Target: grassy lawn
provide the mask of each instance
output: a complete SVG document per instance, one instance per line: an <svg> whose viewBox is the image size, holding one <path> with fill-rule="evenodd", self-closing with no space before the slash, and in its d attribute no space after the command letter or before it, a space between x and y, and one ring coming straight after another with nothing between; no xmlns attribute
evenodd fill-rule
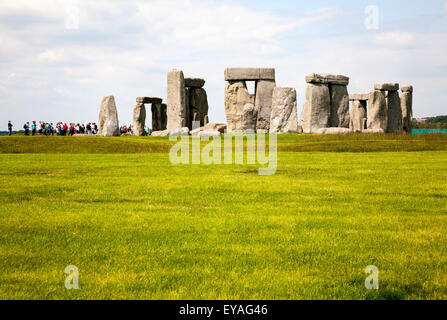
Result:
<svg viewBox="0 0 447 320"><path fill-rule="evenodd" d="M277 173L272 176L259 176L255 165L171 165L168 152L172 142L165 138L94 138L0 137L0 299L447 299L447 135L411 136L354 135L342 136L279 136ZM376 265L380 271L380 290L365 290L365 270L367 265ZM64 269L68 264L79 267L79 290L66 290Z"/></svg>

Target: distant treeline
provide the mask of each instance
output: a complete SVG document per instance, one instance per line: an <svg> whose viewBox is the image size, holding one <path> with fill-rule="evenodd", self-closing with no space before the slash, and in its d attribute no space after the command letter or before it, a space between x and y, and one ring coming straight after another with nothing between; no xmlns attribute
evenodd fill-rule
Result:
<svg viewBox="0 0 447 320"><path fill-rule="evenodd" d="M418 123L415 119L413 122L413 128L418 129L447 129L447 115L443 115L445 116L440 116L427 118L427 121L424 123Z"/></svg>

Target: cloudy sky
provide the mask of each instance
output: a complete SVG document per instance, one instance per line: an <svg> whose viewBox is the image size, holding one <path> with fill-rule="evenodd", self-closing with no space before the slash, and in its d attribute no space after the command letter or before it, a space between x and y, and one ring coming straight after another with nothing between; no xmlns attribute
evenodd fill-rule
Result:
<svg viewBox="0 0 447 320"><path fill-rule="evenodd" d="M226 67L276 67L277 86L295 87L298 92L298 113L305 99L305 75L312 72L343 74L351 78L350 93L370 92L375 82L396 82L415 85L414 112L417 117L447 114L447 0L368 0L317 0L311 1L231 0L95 0L1 0L0 6L0 129L5 129L8 120L12 120L19 130L27 120L90 122L97 121L102 96L115 95L121 124L130 124L136 96L157 96L166 99L166 73L173 68L184 70L185 75L205 78L210 107L210 121L225 122L223 73Z"/></svg>

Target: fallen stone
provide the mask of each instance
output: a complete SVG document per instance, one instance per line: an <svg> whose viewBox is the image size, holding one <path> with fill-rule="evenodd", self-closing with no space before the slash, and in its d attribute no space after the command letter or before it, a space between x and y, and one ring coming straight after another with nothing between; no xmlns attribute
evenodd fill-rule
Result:
<svg viewBox="0 0 447 320"><path fill-rule="evenodd" d="M185 78L185 87L196 88L201 88L204 86L205 82L205 80L204 79L196 78Z"/></svg>
<svg viewBox="0 0 447 320"><path fill-rule="evenodd" d="M200 132L204 130L204 127L199 127L201 128L192 129L194 130L190 131L190 134L193 136L197 136Z"/></svg>
<svg viewBox="0 0 447 320"><path fill-rule="evenodd" d="M375 84L374 88L375 90L386 91L398 91L399 89L399 84L397 83L385 83L383 84Z"/></svg>
<svg viewBox="0 0 447 320"><path fill-rule="evenodd" d="M207 124L203 126L204 130L215 130L216 126L216 123L214 122L211 122L207 123Z"/></svg>
<svg viewBox="0 0 447 320"><path fill-rule="evenodd" d="M99 129L98 135L105 136L119 136L120 134L118 116L117 110L115 102L114 96L107 96L103 98L100 109L98 124L98 131Z"/></svg>
<svg viewBox="0 0 447 320"><path fill-rule="evenodd" d="M178 129L170 130L169 135L170 136L189 136L189 128L187 127L183 127Z"/></svg>
<svg viewBox="0 0 447 320"><path fill-rule="evenodd" d="M351 131L356 132L363 132L367 127L367 102L364 100L360 100L356 99L353 103L350 112L350 125L349 127Z"/></svg>
<svg viewBox="0 0 447 320"><path fill-rule="evenodd" d="M133 114L133 131L135 136L141 136L145 135L145 129L146 111L145 104L143 103L138 103L134 109Z"/></svg>
<svg viewBox="0 0 447 320"><path fill-rule="evenodd" d="M226 68L225 71L225 81L246 81L253 80L251 81L258 80L275 80L275 68Z"/></svg>
<svg viewBox="0 0 447 320"><path fill-rule="evenodd" d="M366 93L368 94L349 94L349 100L352 101L368 101L370 97L370 93Z"/></svg>
<svg viewBox="0 0 447 320"><path fill-rule="evenodd" d="M185 92L185 85L184 76L182 71L178 71L174 69L174 70L168 73L167 82L167 102L168 124L168 129L172 130L181 128L186 126L187 110Z"/></svg>
<svg viewBox="0 0 447 320"><path fill-rule="evenodd" d="M260 80L256 82L256 87L255 108L257 112L256 130L263 130L268 131L270 128L270 122L272 105L272 101L273 91L276 86L275 80Z"/></svg>
<svg viewBox="0 0 447 320"><path fill-rule="evenodd" d="M364 129L362 133L367 134L383 134L386 132L382 129L366 129L365 131Z"/></svg>
<svg viewBox="0 0 447 320"><path fill-rule="evenodd" d="M322 74L317 74L313 73L311 74L306 76L306 81L307 83L316 84L329 84L342 85L347 86L349 83L349 77L344 76L340 75Z"/></svg>
<svg viewBox="0 0 447 320"><path fill-rule="evenodd" d="M162 99L161 98L151 97L137 97L136 100L137 103L139 104L143 103L141 104L160 104L162 103Z"/></svg>
<svg viewBox="0 0 447 320"><path fill-rule="evenodd" d="M241 128L243 132L254 133L256 132L256 125L257 113L254 105L250 103L248 103L244 106L243 110L241 122Z"/></svg>
<svg viewBox="0 0 447 320"><path fill-rule="evenodd" d="M237 132L242 129L241 120L242 115L244 106L248 103L250 103L250 95L244 81L238 81L234 82L230 81L227 81L225 91L225 108L227 123L228 128L227 129L229 133L233 132Z"/></svg>
<svg viewBox="0 0 447 320"><path fill-rule="evenodd" d="M331 127L327 128L323 128L317 129L314 133L318 134L337 135L341 135L350 134L353 132L348 128L341 128L335 127L337 128Z"/></svg>
<svg viewBox="0 0 447 320"><path fill-rule="evenodd" d="M402 121L402 114L401 103L398 91L389 91L387 98L387 106L388 118L387 133L392 133L396 134L398 133L402 133L403 128Z"/></svg>
<svg viewBox="0 0 447 320"><path fill-rule="evenodd" d="M329 88L331 96L331 113L330 126L332 127L349 128L350 119L349 108L349 96L347 86L341 85L331 84Z"/></svg>
<svg viewBox="0 0 447 320"><path fill-rule="evenodd" d="M297 106L296 97L297 99L296 90L293 88L285 88L277 87L273 89L272 108L270 124L270 133L298 133Z"/></svg>
<svg viewBox="0 0 447 320"><path fill-rule="evenodd" d="M413 97L412 96L412 91L408 90L403 92L400 98L401 102L402 116L403 131L406 133L411 134L412 132L412 121L413 117L412 104Z"/></svg>
<svg viewBox="0 0 447 320"><path fill-rule="evenodd" d="M329 85L323 84L308 84L306 91L306 101L303 107L301 115L301 119L300 124L303 128L304 133L312 133L316 130L323 128L327 128L330 123L330 114L331 110L330 99Z"/></svg>
<svg viewBox="0 0 447 320"><path fill-rule="evenodd" d="M161 131L153 131L151 134L151 136L156 137L161 137L168 136L170 131L168 130L163 130Z"/></svg>
<svg viewBox="0 0 447 320"><path fill-rule="evenodd" d="M402 92L411 92L412 94L413 90L413 86L409 85L407 86L402 86L401 89Z"/></svg>
<svg viewBox="0 0 447 320"><path fill-rule="evenodd" d="M388 120L387 103L384 91L376 90L371 93L369 103L369 110L367 124L367 129L380 129L386 132L388 124Z"/></svg>
<svg viewBox="0 0 447 320"><path fill-rule="evenodd" d="M215 130L202 130L204 131L200 131L198 134L199 137L214 137L219 136L222 134L219 131Z"/></svg>

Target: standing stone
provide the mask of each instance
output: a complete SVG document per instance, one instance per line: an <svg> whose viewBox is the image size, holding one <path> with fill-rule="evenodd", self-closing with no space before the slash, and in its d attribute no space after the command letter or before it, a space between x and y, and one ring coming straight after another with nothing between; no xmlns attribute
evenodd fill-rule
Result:
<svg viewBox="0 0 447 320"><path fill-rule="evenodd" d="M330 98L329 85L325 84L309 84L306 90L306 101L303 107L300 124L303 128L304 133L312 133L316 130L329 127L330 123L331 106L330 102Z"/></svg>
<svg viewBox="0 0 447 320"><path fill-rule="evenodd" d="M146 109L144 104L142 103L138 103L134 109L133 114L133 123L134 135L139 136L143 136L145 132L145 131Z"/></svg>
<svg viewBox="0 0 447 320"><path fill-rule="evenodd" d="M403 131L406 133L411 134L412 132L412 120L413 116L412 105L413 96L412 98L413 87L411 86L406 86L402 87L402 94L400 98L401 100L402 115L403 125Z"/></svg>
<svg viewBox="0 0 447 320"><path fill-rule="evenodd" d="M298 133L297 106L296 99L297 97L295 88L284 88L276 87L273 91L272 104L272 108L270 124L270 133Z"/></svg>
<svg viewBox="0 0 447 320"><path fill-rule="evenodd" d="M203 126L204 124L204 119L205 115L208 115L208 108L209 110L207 95L205 89L201 88L196 88L194 89L189 89L190 93L189 94L190 98L189 102L191 117L192 120L194 120L194 114L198 114L196 116L196 121L200 121L200 125Z"/></svg>
<svg viewBox="0 0 447 320"><path fill-rule="evenodd" d="M401 103L398 91L388 91L387 101L388 123L387 129L387 133L401 133L403 128L402 123L402 114Z"/></svg>
<svg viewBox="0 0 447 320"><path fill-rule="evenodd" d="M365 130L366 129L367 121L367 101L365 100L355 100L352 105L350 112L350 124L349 128L354 132L361 132Z"/></svg>
<svg viewBox="0 0 447 320"><path fill-rule="evenodd" d="M185 127L186 123L187 114L187 110L185 94L185 85L184 76L182 71L178 71L174 69L174 70L168 73L167 82L167 92L168 126L169 130L179 129Z"/></svg>
<svg viewBox="0 0 447 320"><path fill-rule="evenodd" d="M273 90L276 86L275 80L260 80L256 82L256 87L255 107L257 111L257 122L256 126L257 130L263 130L268 131L270 128L270 121L272 104L272 100Z"/></svg>
<svg viewBox="0 0 447 320"><path fill-rule="evenodd" d="M242 131L248 133L255 133L256 131L256 124L257 114L255 106L251 103L248 103L244 106L243 110L241 122Z"/></svg>
<svg viewBox="0 0 447 320"><path fill-rule="evenodd" d="M167 122L167 116L166 112L167 112L166 104L157 103L153 103L151 107L152 115L152 131L161 131L166 130Z"/></svg>
<svg viewBox="0 0 447 320"><path fill-rule="evenodd" d="M331 97L331 121L330 126L335 127L348 128L350 123L349 104L349 96L348 91L346 85L340 85L332 84L329 86Z"/></svg>
<svg viewBox="0 0 447 320"><path fill-rule="evenodd" d="M119 127L118 115L116 106L114 96L107 96L103 98L102 103L100 109L98 124L98 128L99 130L98 135L107 136L119 136L120 132Z"/></svg>
<svg viewBox="0 0 447 320"><path fill-rule="evenodd" d="M225 91L225 105L226 117L228 126L227 130L229 133L234 132L241 131L242 129L241 119L244 107L248 103L250 103L250 95L246 86L245 81L227 81Z"/></svg>
<svg viewBox="0 0 447 320"><path fill-rule="evenodd" d="M387 131L388 121L387 103L385 93L384 91L374 90L370 96L369 105L370 103L367 125L367 129L381 129L386 132Z"/></svg>
<svg viewBox="0 0 447 320"><path fill-rule="evenodd" d="M188 127L191 131L192 127L192 116L190 103L191 97L191 91L194 90L187 87L184 88L185 94L185 104L186 108L185 123L185 127Z"/></svg>

